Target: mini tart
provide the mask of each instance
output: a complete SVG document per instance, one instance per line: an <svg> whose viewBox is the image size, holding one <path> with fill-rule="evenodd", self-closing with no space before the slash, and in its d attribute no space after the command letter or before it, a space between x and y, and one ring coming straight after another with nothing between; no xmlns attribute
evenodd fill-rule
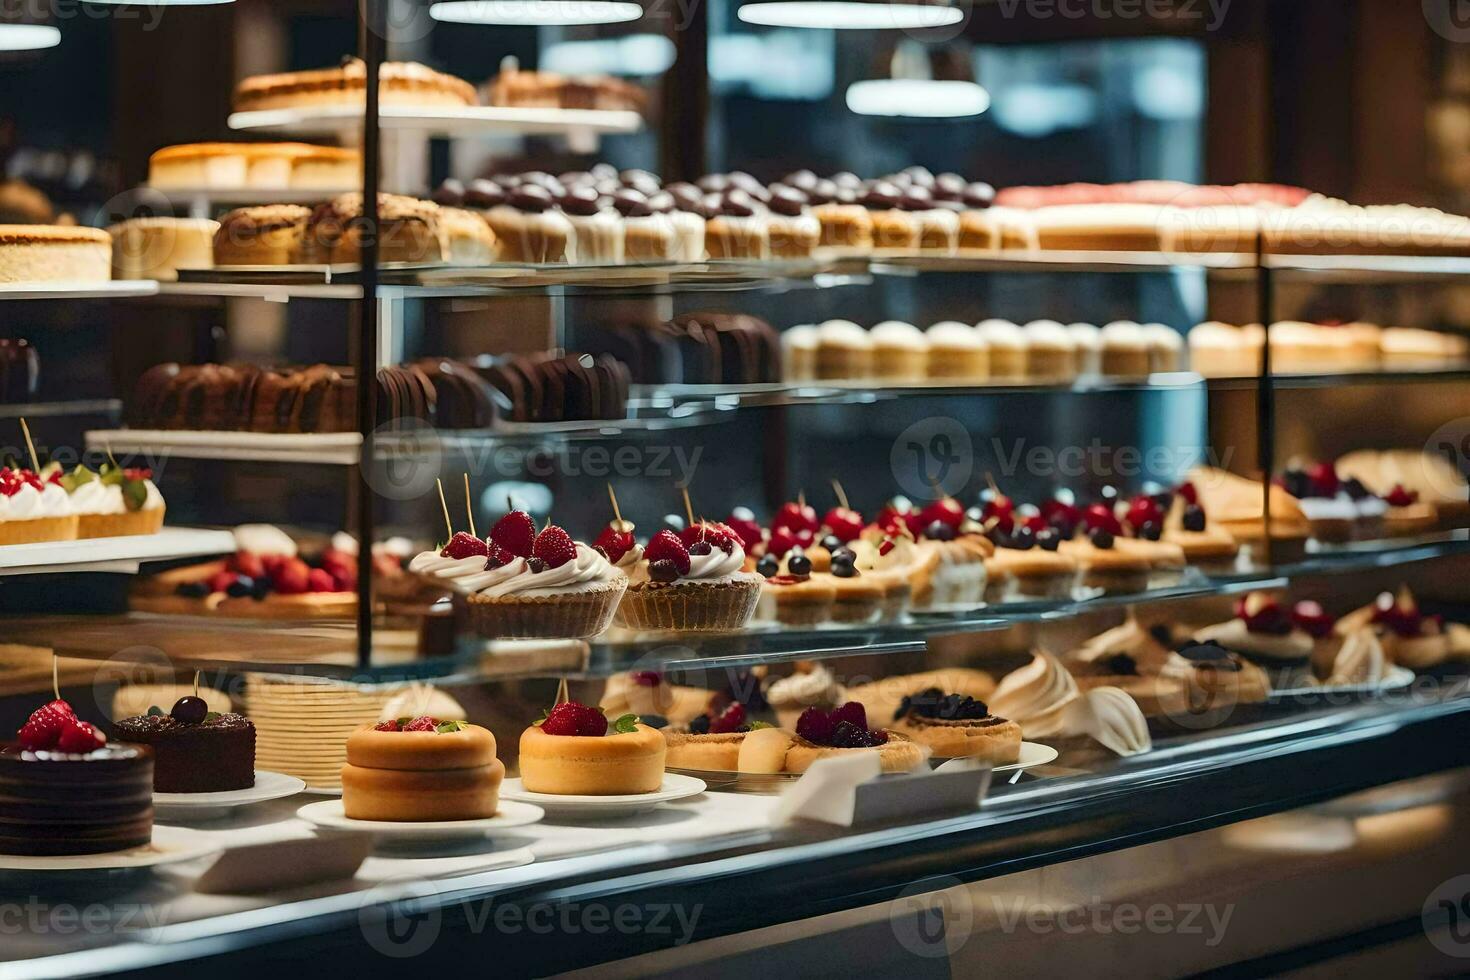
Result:
<svg viewBox="0 0 1470 980"><path fill-rule="evenodd" d="M988 672L967 668L941 668L936 670L890 677L844 689L844 699L861 702L870 716L876 719L890 719L895 717L904 698L932 688L968 696L980 701L986 701L996 690L996 681Z"/></svg>
<svg viewBox="0 0 1470 980"><path fill-rule="evenodd" d="M787 625L814 625L828 620L831 616L836 591L831 582L834 576L814 574L802 577L783 573L764 579L754 619L765 622L777 622Z"/></svg>
<svg viewBox="0 0 1470 980"><path fill-rule="evenodd" d="M83 539L154 534L161 530L167 509L161 506L120 513L98 514L79 514L77 537Z"/></svg>
<svg viewBox="0 0 1470 980"><path fill-rule="evenodd" d="M974 605L984 600L987 571L986 560L997 551L992 542L982 534L963 534L949 541L927 540L920 542L920 549L934 552L935 562L931 574L913 592L912 600L915 608L926 608L937 605Z"/></svg>
<svg viewBox="0 0 1470 980"><path fill-rule="evenodd" d="M1162 541L1176 545L1182 550L1187 563L1206 571L1228 572L1235 570L1240 550L1240 544L1231 533L1218 525L1207 525L1204 531L1192 531L1181 528L1166 530Z"/></svg>
<svg viewBox="0 0 1470 980"><path fill-rule="evenodd" d="M1090 540L1082 539L1061 542L1061 552L1077 560L1082 570L1082 584L1087 587L1100 588L1109 593L1117 594L1147 591L1152 564L1144 552L1116 547L1125 539L1115 539L1113 548L1098 548Z"/></svg>
<svg viewBox="0 0 1470 980"><path fill-rule="evenodd" d="M626 576L616 575L606 581L589 588L546 595L511 594L497 597L476 593L463 597L470 624L482 636L494 638L584 638L600 634L608 628L628 588Z"/></svg>
<svg viewBox="0 0 1470 980"><path fill-rule="evenodd" d="M1134 553L1148 561L1150 568L1156 571L1177 571L1185 568L1186 560L1182 547L1175 543L1167 541L1152 541L1147 539L1119 537L1115 541L1114 546L1115 550Z"/></svg>
<svg viewBox="0 0 1470 980"><path fill-rule="evenodd" d="M1067 542L1063 542L1061 551L1053 552L1037 547L1026 549L997 548L993 556L987 562L987 567L1003 580L1008 580L1014 584L1015 591L1026 597L1047 598L1070 598L1078 577L1079 561L1075 556L1065 553Z"/></svg>
<svg viewBox="0 0 1470 980"><path fill-rule="evenodd" d="M854 574L848 578L830 574L826 576L835 591L830 617L833 622L852 624L871 623L880 618L883 612L885 589L882 581L875 581L871 575L854 570Z"/></svg>
<svg viewBox="0 0 1470 980"><path fill-rule="evenodd" d="M893 773L910 772L924 764L930 754L928 747L915 742L907 734L884 728L889 740L881 746L866 748L843 748L818 745L796 735L785 757L786 772L803 773L820 759L845 755L856 752L877 752L882 771Z"/></svg>
<svg viewBox="0 0 1470 980"><path fill-rule="evenodd" d="M756 573L736 572L721 581L678 580L671 583L660 583L649 580L638 582L629 587L616 611L619 626L637 630L728 631L742 628L751 618L761 597L763 578Z"/></svg>
<svg viewBox="0 0 1470 980"><path fill-rule="evenodd" d="M348 58L340 67L246 77L235 89L233 103L237 112L319 105L362 104L367 76L364 63L358 58ZM384 62L379 69L380 99L383 104L456 107L478 105L478 97L473 86L460 79L412 62Z"/></svg>
<svg viewBox="0 0 1470 980"><path fill-rule="evenodd" d="M1009 764L1018 761L1022 734L1021 727L1015 722L993 716L977 719L958 719L928 718L911 711L893 722L893 729L930 748L933 757L945 759L963 757L980 759L995 764Z"/></svg>
<svg viewBox="0 0 1470 980"><path fill-rule="evenodd" d="M0 520L0 545L34 543L77 539L79 517L73 514L54 517L48 517L19 520Z"/></svg>
<svg viewBox="0 0 1470 980"><path fill-rule="evenodd" d="M1212 467L1198 467L1189 473L1188 481L1196 487L1201 505L1215 525L1225 530L1245 546L1254 560L1264 561L1266 531L1262 508L1265 490L1260 482ZM1270 489L1271 528L1272 548L1277 561L1296 561L1303 556L1311 528L1297 500L1280 487L1273 485Z"/></svg>
<svg viewBox="0 0 1470 980"><path fill-rule="evenodd" d="M1178 689L1163 692L1160 707L1168 717L1183 717L1221 710L1227 711L1240 704L1262 703L1271 693L1271 683L1265 671L1236 654L1224 661L1193 661L1175 653L1164 667L1160 679L1176 682Z"/></svg>
<svg viewBox="0 0 1470 980"><path fill-rule="evenodd" d="M563 795L618 795L656 792L662 784L668 745L663 733L640 723L632 733L615 733L602 736L562 736L546 734L538 725L529 726L521 735L519 761L523 788L529 792Z"/></svg>
<svg viewBox="0 0 1470 980"><path fill-rule="evenodd" d="M341 770L344 816L354 820L416 822L484 819L496 815L499 791L506 769L496 757L496 741L488 729L469 725L456 732L379 732L367 725L348 738L346 745L346 763Z"/></svg>
<svg viewBox="0 0 1470 980"><path fill-rule="evenodd" d="M111 279L112 253L112 236L103 230L77 226L49 225L16 225L0 224L0 282L7 283L53 281L106 281Z"/></svg>
<svg viewBox="0 0 1470 980"><path fill-rule="evenodd" d="M697 734L685 732L665 731L664 736L668 745L665 766L673 768L725 771L734 771L738 770L741 748L749 732L737 732Z"/></svg>
<svg viewBox="0 0 1470 980"><path fill-rule="evenodd" d="M878 249L889 249L905 251L913 251L919 248L921 231L919 222L915 215L893 208L870 209L873 231L873 248Z"/></svg>
<svg viewBox="0 0 1470 980"><path fill-rule="evenodd" d="M1382 520L1384 533L1389 536L1413 536L1432 531L1439 523L1439 517L1435 507L1423 501L1416 501L1406 506L1389 506Z"/></svg>

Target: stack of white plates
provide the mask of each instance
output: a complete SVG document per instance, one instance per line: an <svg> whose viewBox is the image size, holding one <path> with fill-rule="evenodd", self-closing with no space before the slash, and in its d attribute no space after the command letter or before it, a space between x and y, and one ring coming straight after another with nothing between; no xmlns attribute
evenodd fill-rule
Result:
<svg viewBox="0 0 1470 980"><path fill-rule="evenodd" d="M345 761L345 744L348 737L362 726L376 723L385 704L398 692L396 688L360 686L324 679L262 675L247 675L245 687L247 714L257 729L256 768L292 775L305 781L309 790L337 791L341 788L340 771Z"/></svg>

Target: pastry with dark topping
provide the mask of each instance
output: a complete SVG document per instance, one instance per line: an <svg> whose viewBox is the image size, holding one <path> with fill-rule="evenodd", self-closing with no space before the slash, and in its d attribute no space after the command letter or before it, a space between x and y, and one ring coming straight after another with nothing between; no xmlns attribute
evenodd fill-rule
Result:
<svg viewBox="0 0 1470 980"><path fill-rule="evenodd" d="M771 258L770 224L766 208L746 190L733 185L712 200L706 199L711 215L706 227L706 248L711 259L747 259L763 260Z"/></svg>
<svg viewBox="0 0 1470 980"><path fill-rule="evenodd" d="M858 203L868 209L873 222L873 248L913 251L919 247L921 230L920 222L913 213L901 209L904 198L903 191L893 183L879 180L869 185L858 199Z"/></svg>
<svg viewBox="0 0 1470 980"><path fill-rule="evenodd" d="M767 217L772 258L776 259L810 257L821 238L821 224L811 211L807 194L795 188L780 184L773 184L769 189L768 213Z"/></svg>
<svg viewBox="0 0 1470 980"><path fill-rule="evenodd" d="M1020 724L992 715L984 701L958 693L945 694L941 688L932 687L903 697L893 721L894 729L929 747L936 758L976 758L995 764L1009 764L1018 761L1022 734Z"/></svg>
<svg viewBox="0 0 1470 980"><path fill-rule="evenodd" d="M488 208L486 218L497 239L497 260L501 262L542 264L567 262L568 247L574 233L570 221L557 207L551 191L541 184L523 182L508 190L504 201Z"/></svg>
<svg viewBox="0 0 1470 980"><path fill-rule="evenodd" d="M621 264L624 260L625 235L623 221L608 200L599 194L591 184L583 183L564 187L564 191L558 199L558 203L572 230L567 247L568 262L581 264Z"/></svg>
<svg viewBox="0 0 1470 980"><path fill-rule="evenodd" d="M247 789L255 785L255 725L240 714L211 712L205 699L194 696L180 698L167 715L155 705L144 715L120 719L113 725L116 736L123 741L150 746L155 756L154 791L164 793L208 793Z"/></svg>

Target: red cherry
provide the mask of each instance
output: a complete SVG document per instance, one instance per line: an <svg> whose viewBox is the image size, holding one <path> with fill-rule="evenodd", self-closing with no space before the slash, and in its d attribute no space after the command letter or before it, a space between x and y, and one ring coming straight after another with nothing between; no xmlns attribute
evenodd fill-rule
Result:
<svg viewBox="0 0 1470 980"><path fill-rule="evenodd" d="M219 593L224 592L236 581L238 577L234 572L228 571L221 571L212 575L207 581L208 587L211 593Z"/></svg>
<svg viewBox="0 0 1470 980"><path fill-rule="evenodd" d="M845 543L851 542L860 536L864 525L862 515L853 509L838 506L832 508L823 516L822 523L826 531Z"/></svg>
<svg viewBox="0 0 1470 980"><path fill-rule="evenodd" d="M813 533L819 528L818 516L813 506L797 502L788 502L780 508L772 524L773 530L777 528L787 528L793 531L806 530Z"/></svg>
<svg viewBox="0 0 1470 980"><path fill-rule="evenodd" d="M762 530L749 511L742 508L736 508L727 519L725 523L739 538L744 550L749 551L764 538Z"/></svg>
<svg viewBox="0 0 1470 980"><path fill-rule="evenodd" d="M944 497L929 504L919 513L918 522L921 527L927 527L936 521L958 529L965 518L964 508L956 499L949 497Z"/></svg>
<svg viewBox="0 0 1470 980"><path fill-rule="evenodd" d="M793 531L784 527L777 527L772 530L767 546L767 554L772 555L778 559L782 557L798 543L797 537Z"/></svg>
<svg viewBox="0 0 1470 980"><path fill-rule="evenodd" d="M439 724L437 719L427 716L421 716L414 719L408 724L404 726L402 730L406 732L434 732Z"/></svg>
<svg viewBox="0 0 1470 980"><path fill-rule="evenodd" d="M1030 529L1032 532L1037 533L1050 527L1048 520L1044 516L1039 513L1028 513L1021 516L1020 521L1021 526Z"/></svg>
<svg viewBox="0 0 1470 980"><path fill-rule="evenodd" d="M1003 494L993 494L984 501L982 508L982 520L987 521L994 519L1000 522L1010 524L1014 518L1015 506L1012 500Z"/></svg>
<svg viewBox="0 0 1470 980"><path fill-rule="evenodd" d="M1396 507L1410 507L1418 501L1419 495L1417 491L1409 491L1401 484L1395 484L1384 499L1389 506Z"/></svg>
<svg viewBox="0 0 1470 980"><path fill-rule="evenodd" d="M1149 496L1140 495L1133 498L1127 510L1126 519L1127 524L1136 531L1147 523L1162 525L1164 518L1162 511L1157 502Z"/></svg>
<svg viewBox="0 0 1470 980"><path fill-rule="evenodd" d="M458 560L489 555L487 543L474 535L462 531L454 534L450 540L440 552L441 556Z"/></svg>
<svg viewBox="0 0 1470 980"><path fill-rule="evenodd" d="M56 746L60 751L70 753L87 753L103 747L106 743L106 736L89 723L80 721L72 721L61 732Z"/></svg>
<svg viewBox="0 0 1470 980"><path fill-rule="evenodd" d="M1082 521L1084 528L1089 531L1101 528L1116 536L1121 536L1123 532L1122 526L1110 505L1100 502L1089 504L1083 514Z"/></svg>
<svg viewBox="0 0 1470 980"><path fill-rule="evenodd" d="M1308 470L1308 477L1317 493L1321 496L1330 498L1335 496L1339 488L1339 479L1331 462L1320 462L1311 466Z"/></svg>

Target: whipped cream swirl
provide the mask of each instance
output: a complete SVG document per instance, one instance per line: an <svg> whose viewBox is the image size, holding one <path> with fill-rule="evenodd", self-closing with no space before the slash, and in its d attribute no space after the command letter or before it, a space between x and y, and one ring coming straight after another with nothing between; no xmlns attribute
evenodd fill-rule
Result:
<svg viewBox="0 0 1470 980"><path fill-rule="evenodd" d="M741 545L732 543L731 552L727 554L719 547L711 545L710 553L690 556L690 572L681 578L688 580L712 580L727 579L742 569L745 559L745 553Z"/></svg>
<svg viewBox="0 0 1470 980"><path fill-rule="evenodd" d="M79 485L70 495L71 505L75 513L89 515L108 515L124 513L128 510L121 485L103 483L98 479ZM146 497L141 510L154 510L164 506L162 495L152 480L145 480Z"/></svg>
<svg viewBox="0 0 1470 980"><path fill-rule="evenodd" d="M69 496L63 488L53 483L43 484L43 489L39 490L27 483L22 485L14 495L8 496L0 494L0 520L32 520L67 516L74 513Z"/></svg>
<svg viewBox="0 0 1470 980"><path fill-rule="evenodd" d="M518 557L501 567L487 567L487 560L483 555L457 559L434 552L419 553L409 564L410 573L441 579L451 588L463 594L479 594L494 598L513 596L531 597L592 590L603 586L623 575L599 553L581 542L576 542L576 558L556 567L533 571L528 560Z"/></svg>

